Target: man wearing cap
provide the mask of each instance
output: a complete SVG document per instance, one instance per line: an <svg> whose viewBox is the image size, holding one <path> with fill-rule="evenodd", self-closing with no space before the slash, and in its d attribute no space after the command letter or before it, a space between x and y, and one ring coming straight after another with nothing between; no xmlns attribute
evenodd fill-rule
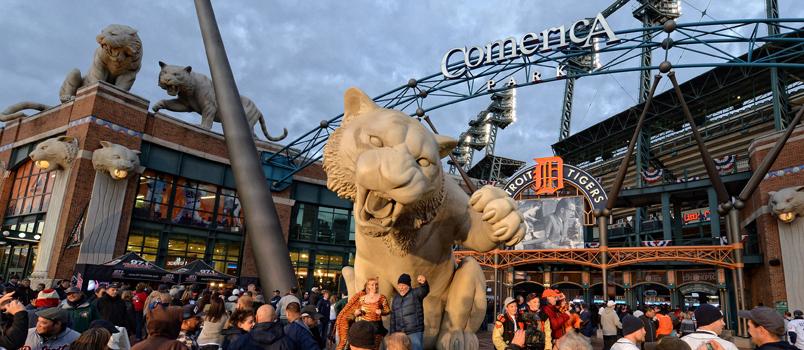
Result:
<svg viewBox="0 0 804 350"><path fill-rule="evenodd" d="M390 333L401 332L405 333L410 338L412 350L422 350L423 346L424 319L423 304L423 299L429 294L430 286L423 275L418 275L417 280L419 287L412 289L411 282L411 277L407 274L402 274L398 280L397 288L400 293L393 298L390 319Z"/></svg>
<svg viewBox="0 0 804 350"><path fill-rule="evenodd" d="M748 332L751 336L751 341L757 346L756 350L797 350L798 348L781 339L785 332L784 325L784 320L780 314L773 309L762 306L758 306L751 310L739 310L738 316L748 320ZM696 315L700 329L703 321Z"/></svg>
<svg viewBox="0 0 804 350"><path fill-rule="evenodd" d="M618 339L611 347L612 350L640 350L636 345L637 342L645 342L645 331L643 322L636 317L628 315L622 319L623 338Z"/></svg>
<svg viewBox="0 0 804 350"><path fill-rule="evenodd" d="M702 304L696 308L694 312L698 325L697 330L680 338L689 344L692 349L696 349L705 343L711 340L715 340L726 350L737 350L736 345L719 337L722 332L726 322L723 321L723 315L719 308L709 304Z"/></svg>
<svg viewBox="0 0 804 350"><path fill-rule="evenodd" d="M207 312L204 312L198 308L198 306L191 304L182 306L182 317L181 330L176 340L182 343L190 350L199 350L199 346L197 341L195 335L203 322L203 318L202 317L207 315Z"/></svg>
<svg viewBox="0 0 804 350"><path fill-rule="evenodd" d="M133 332L135 328L134 325L129 324L129 319L127 315L127 304L122 300L118 294L119 289L119 285L115 284L111 284L107 288L104 294L94 301L102 318L110 322L116 326L126 328L126 332Z"/></svg>
<svg viewBox="0 0 804 350"><path fill-rule="evenodd" d="M323 318L323 315L317 312L315 306L311 305L306 305L301 311L300 319L310 330L312 334L314 339L319 346L319 348L324 348L325 344L321 335L321 331L317 327L317 322Z"/></svg>
<svg viewBox="0 0 804 350"><path fill-rule="evenodd" d="M281 298L281 292L278 290L276 290L275 289L273 298L270 300L270 304L275 310L277 306L277 304Z"/></svg>
<svg viewBox="0 0 804 350"><path fill-rule="evenodd" d="M319 300L321 300L322 296L321 292L319 287L313 287L311 291L311 293L309 297L309 305L317 306Z"/></svg>
<svg viewBox="0 0 804 350"><path fill-rule="evenodd" d="M68 328L69 313L64 309L57 307L53 307L36 312L38 319L35 328L30 328L24 345L27 349L34 350L43 350L64 349L69 347L69 344L79 337L80 333ZM57 295L54 291L53 295Z"/></svg>
<svg viewBox="0 0 804 350"><path fill-rule="evenodd" d="M544 341L543 345L538 345L535 347L529 347L529 349L539 350L546 349L552 349L552 331L549 318L545 313L540 310L540 299L536 293L529 293L526 299L525 310L519 310L519 319L523 324L523 329L527 329L532 326L532 322L525 320L524 314L528 313L536 315L536 323L535 328L542 333L541 337Z"/></svg>
<svg viewBox="0 0 804 350"><path fill-rule="evenodd" d="M795 310L793 313L794 318L789 321L787 328L787 333L789 342L794 345L800 350L804 349L804 313L800 310Z"/></svg>
<svg viewBox="0 0 804 350"><path fill-rule="evenodd" d="M58 307L60 302L58 295L53 289L46 289L39 293L35 302L36 309L32 310L28 310L29 321L28 328L35 328L40 316L37 316L37 312L42 311L49 308ZM68 322L71 324L73 322Z"/></svg>
<svg viewBox="0 0 804 350"><path fill-rule="evenodd" d="M547 304L541 305L540 308L543 313L546 314L549 319L550 326L552 331L551 336L553 343L564 335L564 326L566 322L570 320L570 314L569 310L562 313L558 312L556 304L560 294L555 290L548 288L542 293L542 298L547 299Z"/></svg>
<svg viewBox="0 0 804 350"><path fill-rule="evenodd" d="M287 320L290 323L283 328L284 332L295 346L296 349L301 350L319 350L318 343L315 339L313 334L309 327L301 320L301 309L300 304L296 302L292 302L285 307Z"/></svg>
<svg viewBox="0 0 804 350"><path fill-rule="evenodd" d="M524 325L517 317L518 306L515 299L511 297L509 297L504 300L504 313L500 314L496 320L493 332L492 339L496 350L504 350L512 341L516 331L524 329Z"/></svg>
<svg viewBox="0 0 804 350"><path fill-rule="evenodd" d="M601 326L603 330L604 345L603 350L609 350L614 345L618 338L617 333L618 328L622 329L623 326L617 314L614 310L616 304L613 300L609 300L606 305L601 314Z"/></svg>
<svg viewBox="0 0 804 350"><path fill-rule="evenodd" d="M65 309L73 319L72 329L80 333L82 333L91 327L89 326L93 321L102 319L101 315L98 310L96 305L87 301L86 298L77 287L69 287L66 291L67 298L65 303L61 304L61 308Z"/></svg>

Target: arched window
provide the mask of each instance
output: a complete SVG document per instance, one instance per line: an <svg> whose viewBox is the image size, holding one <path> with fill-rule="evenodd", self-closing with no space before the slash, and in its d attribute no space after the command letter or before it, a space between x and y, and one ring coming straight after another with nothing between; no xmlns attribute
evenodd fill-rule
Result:
<svg viewBox="0 0 804 350"><path fill-rule="evenodd" d="M5 217L7 218L17 216L40 213L46 212L49 204L55 178L55 172L45 172L33 165L33 161L28 161L16 171L12 188L10 198Z"/></svg>

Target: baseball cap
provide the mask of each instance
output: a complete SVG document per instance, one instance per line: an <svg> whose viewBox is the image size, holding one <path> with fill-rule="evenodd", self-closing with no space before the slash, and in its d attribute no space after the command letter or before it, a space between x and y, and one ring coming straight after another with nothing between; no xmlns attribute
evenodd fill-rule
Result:
<svg viewBox="0 0 804 350"><path fill-rule="evenodd" d="M207 315L207 312L200 311L198 307L195 305L190 304L182 306L182 319L187 319L195 317L202 317Z"/></svg>
<svg viewBox="0 0 804 350"><path fill-rule="evenodd" d="M503 305L504 307L510 304L511 303L515 302L515 299L512 297L507 297L504 301Z"/></svg>
<svg viewBox="0 0 804 350"><path fill-rule="evenodd" d="M549 289L545 289L542 295L543 298L550 297L554 297L558 298L559 297L558 293L554 292L556 291L552 289L547 288Z"/></svg>
<svg viewBox="0 0 804 350"><path fill-rule="evenodd" d="M105 320L99 319L101 320L96 320L90 323L89 328L89 329L96 328L103 328L110 332L112 334L118 333L119 331L112 323L106 320Z"/></svg>
<svg viewBox="0 0 804 350"><path fill-rule="evenodd" d="M233 296L234 295L240 295L240 290L236 288L232 291Z"/></svg>
<svg viewBox="0 0 804 350"><path fill-rule="evenodd" d="M76 287L72 286L68 288L67 288L65 292L65 294L79 293L80 291L80 289Z"/></svg>
<svg viewBox="0 0 804 350"><path fill-rule="evenodd" d="M538 299L539 298L537 294L532 292L527 295L526 301L530 301L534 299Z"/></svg>
<svg viewBox="0 0 804 350"><path fill-rule="evenodd" d="M314 305L308 305L301 309L301 317L310 317L317 320L323 317L323 315L319 314L316 309Z"/></svg>
<svg viewBox="0 0 804 350"><path fill-rule="evenodd" d="M107 289L110 288L120 288L120 284L109 284L107 287Z"/></svg>
<svg viewBox="0 0 804 350"><path fill-rule="evenodd" d="M274 290L274 293L282 293L278 290Z"/></svg>
<svg viewBox="0 0 804 350"><path fill-rule="evenodd" d="M795 310L793 313L793 315L797 317L800 316L804 316L804 312L803 314L801 310Z"/></svg>
<svg viewBox="0 0 804 350"><path fill-rule="evenodd" d="M768 307L758 306L749 311L750 310L741 310L737 313L739 317L751 320L756 324L764 328L770 332L779 335L784 335L785 329L784 324L784 320L778 312Z"/></svg>
<svg viewBox="0 0 804 350"><path fill-rule="evenodd" d="M158 288L159 291L167 291L169 289L168 285L164 284L160 284Z"/></svg>
<svg viewBox="0 0 804 350"><path fill-rule="evenodd" d="M610 307L615 305L617 303L613 300L609 300L607 303L607 307Z"/></svg>
<svg viewBox="0 0 804 350"><path fill-rule="evenodd" d="M63 324L67 324L69 318L69 314L66 310L59 307L51 307L35 313L35 314L40 317L50 320L63 323Z"/></svg>

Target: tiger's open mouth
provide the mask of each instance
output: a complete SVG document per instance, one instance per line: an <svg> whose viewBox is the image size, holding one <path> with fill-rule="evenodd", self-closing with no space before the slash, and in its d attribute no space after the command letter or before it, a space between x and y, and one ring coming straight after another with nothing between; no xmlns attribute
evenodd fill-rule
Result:
<svg viewBox="0 0 804 350"><path fill-rule="evenodd" d="M358 186L357 206L359 211L356 216L356 223L361 226L367 226L371 227L373 231L377 231L381 233L388 233L395 223L401 214L405 206L399 203L386 194L378 191L368 190Z"/></svg>
<svg viewBox="0 0 804 350"><path fill-rule="evenodd" d="M784 222L787 223L789 223L795 220L795 214L794 214L791 212L784 212L786 213L782 213L778 214L778 218Z"/></svg>
<svg viewBox="0 0 804 350"><path fill-rule="evenodd" d="M169 83L164 83L163 81L162 86L162 88L165 89L170 96L177 96L179 91L179 89L178 85L174 85Z"/></svg>
<svg viewBox="0 0 804 350"><path fill-rule="evenodd" d="M122 59L121 54L125 54L124 50L123 49L119 47L115 47L108 45L104 43L105 44L101 44L101 46L106 53L111 57L115 59Z"/></svg>

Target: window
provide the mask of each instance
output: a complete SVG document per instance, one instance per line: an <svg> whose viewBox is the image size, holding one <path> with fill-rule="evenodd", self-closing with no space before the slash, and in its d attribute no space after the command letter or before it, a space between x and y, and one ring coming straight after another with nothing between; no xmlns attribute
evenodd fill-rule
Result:
<svg viewBox="0 0 804 350"><path fill-rule="evenodd" d="M12 187L10 199L5 216L10 217L37 213L46 212L48 207L52 190L54 184L55 172L44 172L33 165L33 161L28 161L16 171L14 182Z"/></svg>
<svg viewBox="0 0 804 350"><path fill-rule="evenodd" d="M171 233L168 240L167 261L165 267L174 268L179 267L198 259L203 259L206 251L206 237L191 236L180 234L175 234Z"/></svg>
<svg viewBox="0 0 804 350"><path fill-rule="evenodd" d="M130 227L127 246L127 251L131 251L136 252L145 259L156 264L160 239L160 233L159 231Z"/></svg>
<svg viewBox="0 0 804 350"><path fill-rule="evenodd" d="M318 251L316 256L314 270L314 285L318 286L322 286L323 289L332 290L338 290L338 284L340 280L341 272L343 265L343 253L339 252L334 252Z"/></svg>
<svg viewBox="0 0 804 350"><path fill-rule="evenodd" d="M164 221L169 220L169 202L171 193L173 176L151 171L147 171L140 177L140 181L133 215L138 218L143 218Z"/></svg>
<svg viewBox="0 0 804 350"><path fill-rule="evenodd" d="M289 240L344 245L353 245L355 228L351 210L327 207L304 203L297 203L294 208L295 217L291 222L291 226Z"/></svg>
<svg viewBox="0 0 804 350"><path fill-rule="evenodd" d="M217 186L197 182L179 177L177 189L175 196L172 218L172 222L185 225L207 228L211 226L214 221L213 215L217 190Z"/></svg>
<svg viewBox="0 0 804 350"><path fill-rule="evenodd" d="M290 255L295 273L298 279L299 284L303 289L307 282L310 253L309 249L290 248Z"/></svg>
<svg viewBox="0 0 804 350"><path fill-rule="evenodd" d="M232 275L237 275L237 270L240 252L241 241L228 240L224 239L216 239L213 249L212 262L211 266L220 272Z"/></svg>

